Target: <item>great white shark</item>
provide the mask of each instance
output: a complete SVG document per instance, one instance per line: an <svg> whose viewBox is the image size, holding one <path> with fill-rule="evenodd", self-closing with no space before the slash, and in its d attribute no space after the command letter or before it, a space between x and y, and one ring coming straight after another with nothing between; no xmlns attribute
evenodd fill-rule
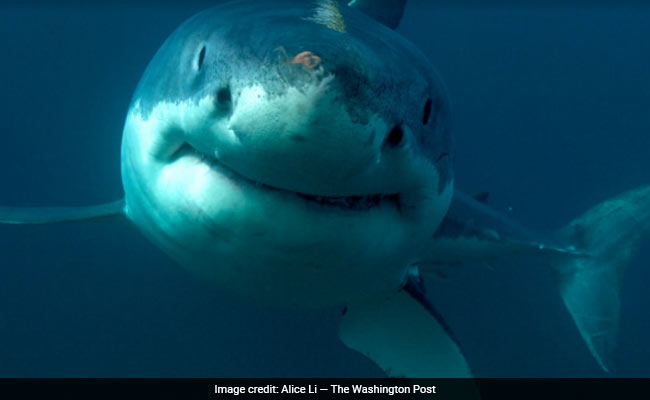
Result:
<svg viewBox="0 0 650 400"><path fill-rule="evenodd" d="M176 262L211 281L218 289L254 303L315 308L339 306L343 309L339 331L341 342L371 359L392 376L425 377L472 376L458 340L426 294L423 276L441 266L518 254L533 254L547 259L556 276L560 295L595 361L607 371L616 342L622 277L626 264L650 232L650 186L642 186L593 207L549 238L536 234L485 204L484 198L464 194L454 187L452 132L449 125L449 103L443 82L425 55L393 30L399 23L407 1L311 1L239 1L222 4L188 19L167 39L144 72L127 113L123 134L121 164L124 199L89 207L53 208L0 208L0 222L18 224L66 222L103 218L127 218Z"/></svg>

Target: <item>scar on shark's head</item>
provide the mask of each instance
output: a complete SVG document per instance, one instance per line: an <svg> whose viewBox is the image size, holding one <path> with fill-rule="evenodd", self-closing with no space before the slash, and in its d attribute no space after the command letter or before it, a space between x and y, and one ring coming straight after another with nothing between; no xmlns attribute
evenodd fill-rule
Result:
<svg viewBox="0 0 650 400"><path fill-rule="evenodd" d="M321 58L309 51L303 51L295 56L295 57L285 62L286 64L301 65L307 70L312 70L318 67L321 63Z"/></svg>

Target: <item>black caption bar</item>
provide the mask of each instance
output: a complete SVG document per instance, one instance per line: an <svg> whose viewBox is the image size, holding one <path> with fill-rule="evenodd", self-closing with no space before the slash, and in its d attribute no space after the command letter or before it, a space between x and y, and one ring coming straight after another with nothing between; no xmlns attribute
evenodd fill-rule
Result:
<svg viewBox="0 0 650 400"><path fill-rule="evenodd" d="M307 399L406 399L502 399L509 395L518 398L543 397L551 399L571 398L616 399L627 393L635 393L644 398L650 395L650 379L387 379L219 379L16 379L0 379L0 397L5 398L47 398L84 399L108 396L119 399L129 398L164 399L282 399L290 400Z"/></svg>

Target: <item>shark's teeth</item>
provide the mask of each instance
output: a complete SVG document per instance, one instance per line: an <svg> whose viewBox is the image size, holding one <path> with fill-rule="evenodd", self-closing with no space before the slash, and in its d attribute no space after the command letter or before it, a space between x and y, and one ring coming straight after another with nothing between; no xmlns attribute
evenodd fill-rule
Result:
<svg viewBox="0 0 650 400"><path fill-rule="evenodd" d="M388 202L399 206L399 194L376 194L360 196L343 196L337 197L319 196L297 193L298 196L308 201L317 203L323 206L328 206L359 211L376 207L383 203Z"/></svg>

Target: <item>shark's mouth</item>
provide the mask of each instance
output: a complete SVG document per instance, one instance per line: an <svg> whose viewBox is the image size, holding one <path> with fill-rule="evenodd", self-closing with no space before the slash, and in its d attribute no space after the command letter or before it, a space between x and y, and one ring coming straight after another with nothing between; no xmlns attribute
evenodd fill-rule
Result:
<svg viewBox="0 0 650 400"><path fill-rule="evenodd" d="M295 193L300 197L308 201L317 203L323 206L336 207L344 209L359 211L366 210L385 204L391 204L395 206L399 209L400 205L400 198L399 194L380 194L349 196L336 197L308 195L300 193Z"/></svg>
<svg viewBox="0 0 650 400"><path fill-rule="evenodd" d="M400 195L397 193L382 193L361 195L339 196L326 196L303 193L293 191L259 182L241 174L214 157L201 152L186 142L176 154L181 155L191 154L200 158L202 162L206 163L216 170L227 173L230 177L237 180L262 189L290 194L309 203L320 206L352 211L364 211L384 206L389 206L400 210Z"/></svg>

